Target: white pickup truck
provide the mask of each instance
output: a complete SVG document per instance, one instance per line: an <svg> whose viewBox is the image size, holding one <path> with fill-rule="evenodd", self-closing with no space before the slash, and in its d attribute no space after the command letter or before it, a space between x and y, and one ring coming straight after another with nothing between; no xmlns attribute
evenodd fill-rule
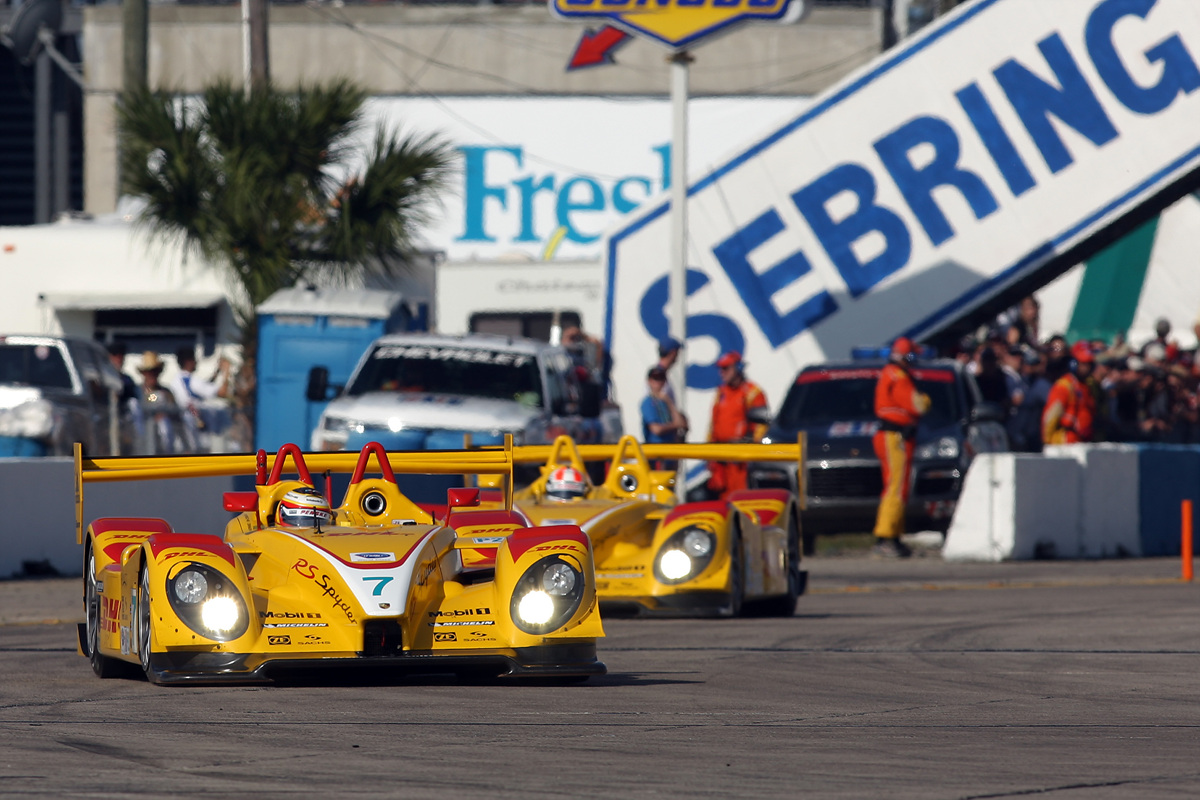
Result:
<svg viewBox="0 0 1200 800"><path fill-rule="evenodd" d="M329 387L327 371L317 366L310 372L308 399L318 401L336 392L312 433L311 447L313 451L358 450L368 441L378 441L389 450L454 449L503 443L504 434L512 434L517 444L549 443L560 434L572 435L578 442L615 442L621 434L619 411L603 402L601 387L578 369L565 349L534 340L481 334L461 336L411 333L382 336L368 347L345 387Z"/></svg>

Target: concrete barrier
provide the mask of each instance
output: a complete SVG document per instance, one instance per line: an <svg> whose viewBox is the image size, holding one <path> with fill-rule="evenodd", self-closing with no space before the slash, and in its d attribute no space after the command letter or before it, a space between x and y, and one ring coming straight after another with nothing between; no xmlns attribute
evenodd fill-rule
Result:
<svg viewBox="0 0 1200 800"><path fill-rule="evenodd" d="M0 509L4 509L4 520L0 527L0 578L36 574L82 575L82 548L76 544L74 508L74 472L71 458L41 458L37 459L0 459ZM207 477L145 481L90 483L84 490L84 524L98 517L113 516L162 517L178 532L222 533L232 515L223 509L222 496L225 491L253 489L253 477ZM446 503L446 489L462 485L461 476L429 475L402 475L397 478L402 491L416 502ZM349 480L349 475L333 475L331 489L333 498L341 497Z"/></svg>
<svg viewBox="0 0 1200 800"><path fill-rule="evenodd" d="M4 509L5 520L0 526L0 578L49 570L65 575L82 575L82 548L77 545L75 529L73 461L65 458L0 459L0 508ZM222 492L252 486L252 480L228 477L206 477L184 480L169 480L88 484L84 494L84 521L103 516L155 516L165 518L176 531L221 533L232 515L222 507Z"/></svg>
<svg viewBox="0 0 1200 800"><path fill-rule="evenodd" d="M942 550L943 558L954 561L996 561L1042 557L1072 557L1077 555L1081 469L1077 461L1070 458L1053 458L1032 454L1001 453L978 456L970 467Z"/></svg>
<svg viewBox="0 0 1200 800"><path fill-rule="evenodd" d="M993 454L977 456L964 481L964 489L947 535L942 557L951 560L993 561L1034 558L1095 558L1180 555L1181 501L1191 498L1194 507L1200 505L1200 447L1101 443L1092 445L1048 446L1044 454Z"/></svg>

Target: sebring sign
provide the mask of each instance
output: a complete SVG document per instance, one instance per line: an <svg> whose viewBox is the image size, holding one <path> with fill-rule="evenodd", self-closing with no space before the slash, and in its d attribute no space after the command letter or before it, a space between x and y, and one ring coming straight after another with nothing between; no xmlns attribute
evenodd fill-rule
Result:
<svg viewBox="0 0 1200 800"><path fill-rule="evenodd" d="M845 358L853 345L886 343L895 334L928 335L1143 205L1164 202L1164 189L1200 168L1200 2L1181 0L978 0L952 13L821 95L808 110L742 148L739 154L691 181L688 192L688 388L691 419L704 421L718 376L713 362L723 350L742 350L775 407L800 366L830 358ZM668 333L669 202L648 203L607 239L607 330L620 385L639 386L656 339Z"/></svg>

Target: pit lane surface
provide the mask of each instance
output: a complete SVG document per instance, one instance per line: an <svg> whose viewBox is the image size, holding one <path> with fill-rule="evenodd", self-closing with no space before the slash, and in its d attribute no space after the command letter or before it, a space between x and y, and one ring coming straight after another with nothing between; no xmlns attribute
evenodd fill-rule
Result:
<svg viewBox="0 0 1200 800"><path fill-rule="evenodd" d="M702 620L609 620L600 651L610 673L577 686L463 685L444 678L276 687L157 688L139 680L98 680L74 648L74 627L58 620L77 619L78 582L62 580L0 582L0 797L356 797L665 797L972 798L1034 795L1067 798L1193 797L1200 793L1200 586L1181 583L1176 559L953 566L931 556L896 563L854 558L809 559L810 587L794 619Z"/></svg>

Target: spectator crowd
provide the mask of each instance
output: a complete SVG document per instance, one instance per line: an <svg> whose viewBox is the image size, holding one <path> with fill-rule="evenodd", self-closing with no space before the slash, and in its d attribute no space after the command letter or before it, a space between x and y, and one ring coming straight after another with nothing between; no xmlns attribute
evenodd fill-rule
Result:
<svg viewBox="0 0 1200 800"><path fill-rule="evenodd" d="M1061 333L1040 337L1037 301L1031 296L959 343L954 355L974 373L983 398L1004 408L1013 451L1040 452L1044 443L1044 416L1054 383L1062 375L1070 371L1091 397L1090 430L1080 430L1078 441L1200 443L1200 366L1196 350L1181 347L1166 319L1157 320L1155 338L1139 348L1131 348L1119 333L1110 341L1100 338L1069 341ZM1195 333L1200 339L1200 322Z"/></svg>

